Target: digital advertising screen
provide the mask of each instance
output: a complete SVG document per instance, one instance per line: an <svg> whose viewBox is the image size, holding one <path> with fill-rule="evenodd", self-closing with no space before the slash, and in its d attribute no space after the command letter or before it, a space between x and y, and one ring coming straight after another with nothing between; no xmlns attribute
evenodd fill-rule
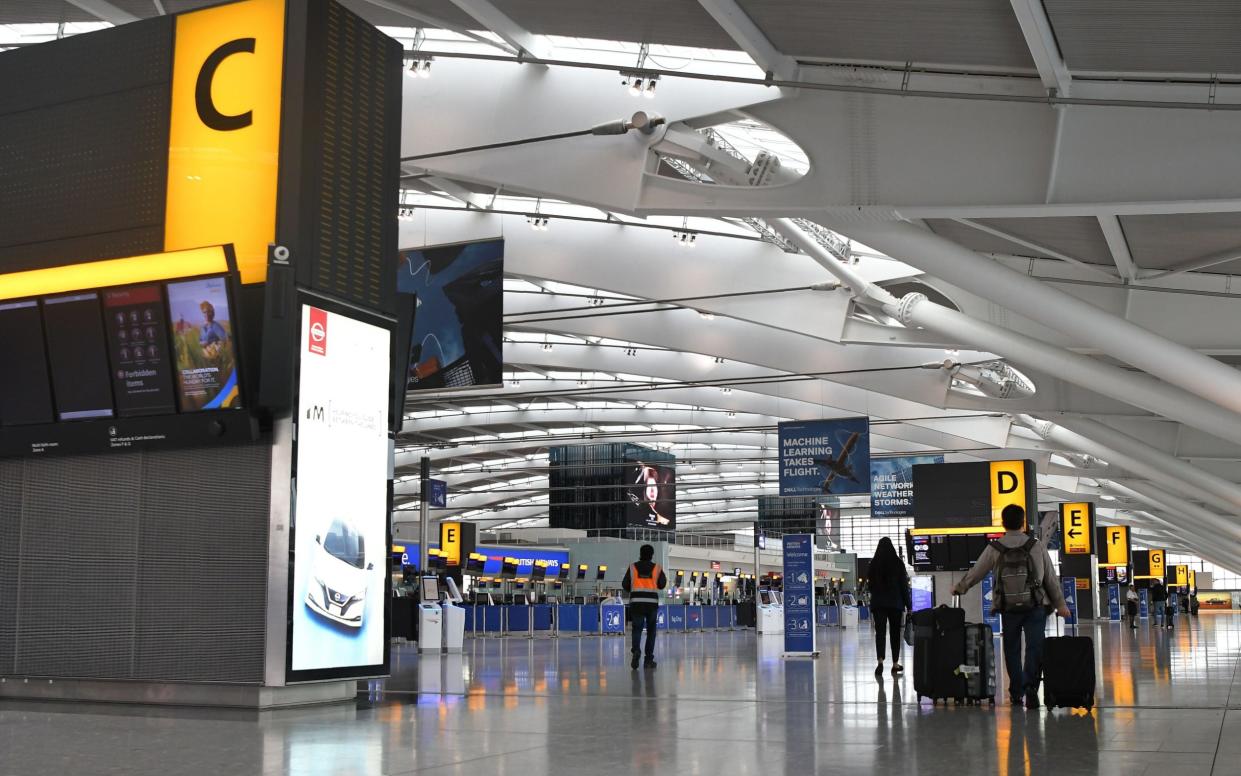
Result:
<svg viewBox="0 0 1241 776"><path fill-rule="evenodd" d="M301 307L295 455L294 552L291 595L290 680L381 674L386 660L385 614L388 552L388 393L390 374L390 331L307 303Z"/></svg>
<svg viewBox="0 0 1241 776"><path fill-rule="evenodd" d="M112 368L112 383L117 411L120 416L170 414L176 411L173 389L170 355L167 351L166 320L162 290L158 283L106 291L102 292L104 319Z"/></svg>
<svg viewBox="0 0 1241 776"><path fill-rule="evenodd" d="M98 293L90 292L48 298L44 300L44 320L58 421L114 417L112 392Z"/></svg>
<svg viewBox="0 0 1241 776"><path fill-rule="evenodd" d="M0 425L27 425L53 422L53 412L47 360L44 346L42 320L38 303L31 300L0 303L0 374Z"/></svg>
<svg viewBox="0 0 1241 776"><path fill-rule="evenodd" d="M871 471L871 518L908 518L914 516L913 479L913 469L915 465L944 463L944 456L940 454L932 455L898 456L879 459L872 458L870 463Z"/></svg>
<svg viewBox="0 0 1241 776"><path fill-rule="evenodd" d="M415 300L406 384L408 390L421 390L502 385L503 263L503 239L403 251L398 269L398 293L414 295Z"/></svg>
<svg viewBox="0 0 1241 776"><path fill-rule="evenodd" d="M637 460L628 464L625 511L626 525L674 530L676 526L676 483L675 466L667 464L652 464Z"/></svg>
<svg viewBox="0 0 1241 776"><path fill-rule="evenodd" d="M182 412L205 410L240 408L241 404L237 367L237 351L226 279L221 277L182 281L166 284L170 316L169 323L175 354L175 369L178 402Z"/></svg>

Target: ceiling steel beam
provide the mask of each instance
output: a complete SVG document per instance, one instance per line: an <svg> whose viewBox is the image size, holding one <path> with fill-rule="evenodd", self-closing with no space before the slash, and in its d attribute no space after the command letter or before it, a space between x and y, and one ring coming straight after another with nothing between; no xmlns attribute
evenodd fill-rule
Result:
<svg viewBox="0 0 1241 776"><path fill-rule="evenodd" d="M101 20L115 25L119 25L140 20L139 17L121 9L105 0L65 0L70 4L96 17Z"/></svg>
<svg viewBox="0 0 1241 776"><path fill-rule="evenodd" d="M550 48L545 39L530 32L509 17L488 0L450 0L454 5L477 21L484 27L497 35L521 54L526 54L538 58L547 56Z"/></svg>
<svg viewBox="0 0 1241 776"><path fill-rule="evenodd" d="M446 21L438 17L415 10L392 0L362 0L396 14L404 16L424 25L453 32L464 36L481 43L496 47L508 53L516 53L516 50L505 43L495 41L475 32Z"/></svg>
<svg viewBox="0 0 1241 776"><path fill-rule="evenodd" d="M1071 74L1064 61L1057 44L1051 24L1047 16L1042 0L1011 0L1012 8L1044 86L1049 92L1062 97L1070 97L1072 82Z"/></svg>
<svg viewBox="0 0 1241 776"><path fill-rule="evenodd" d="M773 77L783 80L794 80L798 79L799 65L795 60L779 51L770 41L764 32L760 30L735 0L699 0L700 4L716 22L755 62L762 69Z"/></svg>
<svg viewBox="0 0 1241 776"><path fill-rule="evenodd" d="M1128 243L1121 224L1117 216L1113 214L1096 216L1120 276L1127 282L1132 282L1139 277L1139 271L1132 257Z"/></svg>

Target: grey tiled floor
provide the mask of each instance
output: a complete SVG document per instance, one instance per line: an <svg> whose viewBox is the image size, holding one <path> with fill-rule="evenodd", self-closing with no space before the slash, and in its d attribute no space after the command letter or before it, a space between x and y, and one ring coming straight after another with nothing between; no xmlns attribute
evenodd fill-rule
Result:
<svg viewBox="0 0 1241 776"><path fill-rule="evenodd" d="M1108 623L1084 629L1095 638L1101 686L1100 708L1088 716L997 707L933 708L915 703L911 679L873 678L873 644L868 631L820 631L823 656L816 661L782 661L780 640L733 632L664 636L660 646L661 666L653 673L629 671L625 641L613 638L468 641L465 656L421 660L407 648L394 650L394 676L361 692L355 705L261 714L238 712L8 702L0 704L0 774L406 774L713 774L993 774L1241 776L1241 615L1213 614L1172 633L1143 629L1135 635Z"/></svg>

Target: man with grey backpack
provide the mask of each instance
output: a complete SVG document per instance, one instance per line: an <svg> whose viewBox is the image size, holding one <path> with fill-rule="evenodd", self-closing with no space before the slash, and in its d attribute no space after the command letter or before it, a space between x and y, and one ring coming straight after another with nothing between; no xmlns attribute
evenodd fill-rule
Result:
<svg viewBox="0 0 1241 776"><path fill-rule="evenodd" d="M989 544L973 567L953 589L953 594L962 595L994 570L993 608L1001 614L1004 657L1009 680L1009 696L1013 705L1037 708L1042 666L1043 645L1048 612L1052 609L1066 619L1070 614L1048 551L1042 543L1027 534L1025 510L1018 505L1009 505L1002 510L1002 521L1006 532L1001 538ZM1026 642L1024 665L1022 659L1022 636Z"/></svg>

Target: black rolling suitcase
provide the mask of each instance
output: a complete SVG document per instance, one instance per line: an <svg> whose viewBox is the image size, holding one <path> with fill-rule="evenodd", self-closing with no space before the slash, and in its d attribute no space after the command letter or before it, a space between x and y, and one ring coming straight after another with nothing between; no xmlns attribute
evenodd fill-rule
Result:
<svg viewBox="0 0 1241 776"><path fill-rule="evenodd" d="M930 698L933 702L953 700L958 703L994 701L995 684L993 635L990 626L966 623L964 609L941 606L933 609L919 611L912 615L914 626L914 687L919 698Z"/></svg>
<svg viewBox="0 0 1241 776"><path fill-rule="evenodd" d="M1078 708L1093 708L1095 701L1096 680L1094 647L1091 637L1074 635L1047 638L1044 643L1043 660L1043 679L1045 704L1049 707Z"/></svg>

